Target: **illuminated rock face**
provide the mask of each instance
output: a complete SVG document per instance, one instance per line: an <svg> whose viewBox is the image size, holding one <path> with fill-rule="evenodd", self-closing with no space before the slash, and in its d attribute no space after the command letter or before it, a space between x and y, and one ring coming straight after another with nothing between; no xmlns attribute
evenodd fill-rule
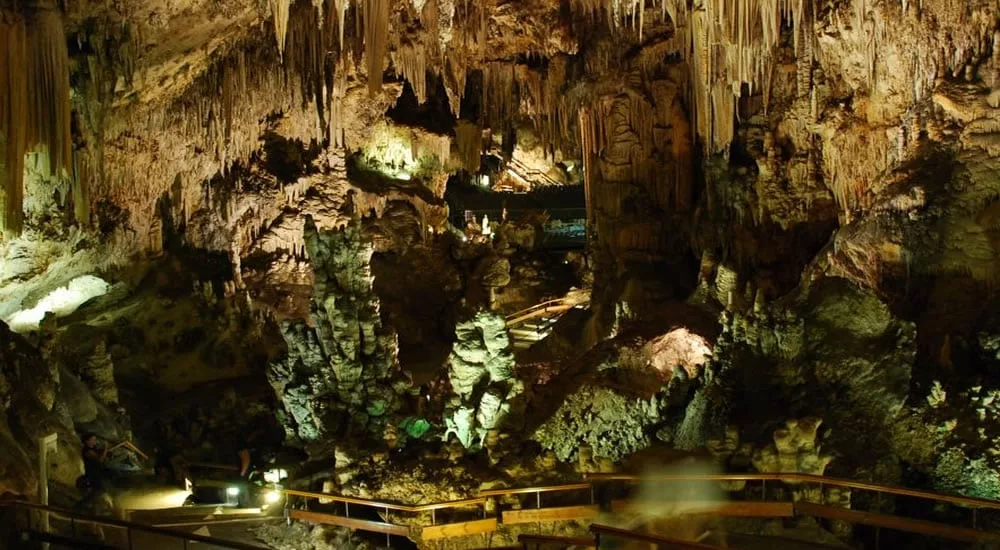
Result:
<svg viewBox="0 0 1000 550"><path fill-rule="evenodd" d="M126 325L153 299L193 304L201 323L229 327L207 351L251 348L238 334L272 337L265 359L291 441L323 447L344 435L397 440L396 415L428 423L427 432L475 448L500 435L534 440L566 461L585 443L597 459L623 457L659 443L693 451L737 421L744 445L771 440L774 423L790 418L822 417L839 474L890 472L902 460L954 490L970 491L962 476L993 484L1000 465L991 379L1000 369L996 290L1000 277L1000 52L995 1L787 1L593 0L516 2L432 0L132 1L126 9L42 0L0 7L0 226L0 313L15 331L33 332L40 349L52 344L47 329L80 341L31 374L6 372L7 417L23 417L26 432L66 431L120 402L115 375L157 353L60 324ZM503 327L502 292L518 283L517 270L542 233L504 223L491 236L496 247L467 255L452 245L444 187L464 178L520 191L573 183L585 187L588 248L578 252L594 286L591 313L573 311L553 334L562 339L559 356L538 359L539 381L520 375ZM416 267L448 263L439 280L475 314L442 313L427 393L398 377L394 330L420 336L417 295L383 317L368 270L371 256L433 249L444 252ZM654 322L668 301L700 308L724 333L712 342L680 323L637 336L653 353L653 393L619 391L621 365L607 368L596 346L632 347L616 337ZM183 258L193 250L225 255L224 266L195 295L144 296L141 274L157 256L193 272L205 267ZM128 280L137 295L133 308L100 316L76 305L107 290L98 283L73 286L76 276ZM151 347L185 345L189 329L149 324ZM776 456L760 456L760 469L801 463L776 443ZM526 401L542 412L521 434L517 408ZM929 379L938 381L946 403L925 406ZM203 373L229 360L196 358L180 354ZM380 221L355 228L347 205ZM409 411L402 397L419 392L427 401ZM0 459L23 463L17 440ZM31 480L11 474L10 490L24 490ZM0 447L16 434L0 426ZM91 401L67 372L91 389Z"/></svg>
<svg viewBox="0 0 1000 550"><path fill-rule="evenodd" d="M511 409L510 401L523 391L523 384L515 378L512 348L503 317L488 311L479 311L469 320L456 325L456 340L449 360L448 377L455 395L449 403L446 412L446 438L453 433L466 448L482 445L489 431L501 428Z"/></svg>
<svg viewBox="0 0 1000 550"><path fill-rule="evenodd" d="M313 267L315 282L311 304L311 324L286 322L281 331L288 347L287 357L269 367L268 376L287 415L285 425L290 436L304 443L331 444L335 436L344 435L380 437L387 418L398 406L392 383L398 375L396 336L381 324L378 300L373 290L369 264L373 248L362 241L359 227L351 225L339 231L319 231L307 221L306 242Z"/></svg>

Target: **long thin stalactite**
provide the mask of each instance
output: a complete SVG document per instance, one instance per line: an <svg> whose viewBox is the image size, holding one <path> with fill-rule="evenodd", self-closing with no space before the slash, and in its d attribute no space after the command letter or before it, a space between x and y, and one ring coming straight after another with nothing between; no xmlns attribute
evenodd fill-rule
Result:
<svg viewBox="0 0 1000 550"><path fill-rule="evenodd" d="M3 209L0 225L5 233L17 235L23 230L24 174L24 154L33 148L42 147L47 154L50 175L55 176L72 167L72 144L70 132L69 63L65 34L60 14L46 9L26 16L5 9L0 12L0 147L4 164L2 168ZM86 189L82 189L74 199L79 200L86 196ZM86 214L86 209L77 206L77 214Z"/></svg>

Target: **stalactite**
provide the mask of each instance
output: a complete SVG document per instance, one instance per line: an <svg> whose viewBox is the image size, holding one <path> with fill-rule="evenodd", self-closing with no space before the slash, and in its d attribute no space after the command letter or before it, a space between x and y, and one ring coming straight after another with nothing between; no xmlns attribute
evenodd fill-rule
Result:
<svg viewBox="0 0 1000 550"><path fill-rule="evenodd" d="M333 83L330 105L331 106L329 130L329 139L331 144L335 147L340 148L346 146L344 132L342 106L344 96L345 97L348 84L347 80L346 57L342 55L337 58L334 70Z"/></svg>
<svg viewBox="0 0 1000 550"><path fill-rule="evenodd" d="M4 160L3 179L4 201L2 225L5 232L19 234L23 226L23 187L24 155L31 148L42 145L47 151L50 175L56 175L72 167L72 143L70 133L69 79L69 61L62 21L58 12L42 11L35 14L27 22L19 16L9 11L0 11L0 137ZM86 190L81 190L80 196L86 195Z"/></svg>
<svg viewBox="0 0 1000 550"><path fill-rule="evenodd" d="M292 0L269 0L269 5L271 10L275 34L279 55L283 57L285 46L289 16Z"/></svg>
<svg viewBox="0 0 1000 550"><path fill-rule="evenodd" d="M0 145L3 149L4 169L2 173L4 195L3 230L17 235L22 230L22 217L24 156L27 139L27 116L29 103L25 84L27 71L27 39L23 22L9 13L0 11Z"/></svg>
<svg viewBox="0 0 1000 550"><path fill-rule="evenodd" d="M384 61L387 51L389 10L389 0L362 0L362 16L364 27L365 55L367 60L368 80L369 93L373 96L381 92L383 80Z"/></svg>
<svg viewBox="0 0 1000 550"><path fill-rule="evenodd" d="M393 63L397 73L404 77L410 84L419 103L424 103L427 99L427 83L426 79L427 69L425 47L421 44L404 44L393 55Z"/></svg>
<svg viewBox="0 0 1000 550"><path fill-rule="evenodd" d="M502 135L507 135L509 130L513 127L517 113L519 102L518 94L516 93L514 65L506 62L487 63L483 68L482 99L483 110L483 125Z"/></svg>
<svg viewBox="0 0 1000 550"><path fill-rule="evenodd" d="M445 91L448 97L450 110L456 117L460 115L461 104L465 91L467 79L466 63L447 57L444 63L444 70L443 75Z"/></svg>
<svg viewBox="0 0 1000 550"><path fill-rule="evenodd" d="M332 0L334 9L332 10L336 18L338 33L338 42L339 48L342 52L344 49L344 36L346 24L346 13L350 4L350 0Z"/></svg>
<svg viewBox="0 0 1000 550"><path fill-rule="evenodd" d="M482 129L477 125L468 121L460 120L456 127L456 145L465 170L472 174L476 174L480 171L480 166L482 150Z"/></svg>
<svg viewBox="0 0 1000 550"><path fill-rule="evenodd" d="M593 158L596 153L596 143L593 119L589 108L583 107L578 111L578 125L580 132L580 137L581 153L583 158L584 170L584 189L587 224L588 228L593 225L591 190L593 177Z"/></svg>

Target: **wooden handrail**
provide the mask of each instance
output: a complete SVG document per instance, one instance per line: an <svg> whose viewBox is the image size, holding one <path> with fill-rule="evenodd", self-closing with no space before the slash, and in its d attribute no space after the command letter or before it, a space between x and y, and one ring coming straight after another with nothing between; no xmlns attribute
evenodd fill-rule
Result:
<svg viewBox="0 0 1000 550"><path fill-rule="evenodd" d="M573 292L569 295L558 298L548 300L523 309L505 316L505 321L509 324L517 321L524 317L528 317L532 314L537 311L545 310L554 305L569 308L579 305L589 303L590 299L589 295L582 298L583 292L579 292L574 295Z"/></svg>
<svg viewBox="0 0 1000 550"><path fill-rule="evenodd" d="M467 499L446 502L417 505L409 505L371 500L325 493L285 489L285 495L328 500L338 502L413 513L418 513L428 511L477 505L484 505L487 499L483 496Z"/></svg>
<svg viewBox="0 0 1000 550"><path fill-rule="evenodd" d="M505 320L510 320L527 313L546 308L550 305L555 304L561 304L568 299L564 297L548 300L531 306L505 316Z"/></svg>
<svg viewBox="0 0 1000 550"><path fill-rule="evenodd" d="M834 507L805 502L796 502L794 506L796 515L803 515L891 529L922 535L971 543L989 543L994 545L1000 542L1000 536L994 533L963 527L928 521L905 518L897 516Z"/></svg>
<svg viewBox="0 0 1000 550"><path fill-rule="evenodd" d="M518 541L522 543L558 543L589 547L595 547L595 540L582 537L570 537L549 535L531 534L522 534L518 536Z"/></svg>
<svg viewBox="0 0 1000 550"><path fill-rule="evenodd" d="M144 532L177 539L198 542L234 550L268 550L263 547L194 534L183 531L162 528L105 517L93 516L72 510L21 501L0 502L0 507L21 507L50 513L54 515L83 522L117 527L135 531Z"/></svg>
<svg viewBox="0 0 1000 550"><path fill-rule="evenodd" d="M833 486L878 492L900 496L920 498L959 505L993 509L1000 509L1000 502L981 498L942 494L893 486L801 473L746 473L742 474L671 475L648 476L621 474L585 474L585 479L599 481L771 481L815 483Z"/></svg>
<svg viewBox="0 0 1000 550"><path fill-rule="evenodd" d="M484 504L489 497L546 492L581 490L591 488L594 481L627 481L631 482L652 481L769 481L802 482L881 492L894 495L928 499L959 505L993 509L1000 509L1000 502L980 498L951 495L858 481L799 473L742 473L734 474L676 475L648 476L625 474L585 474L586 482L558 485L515 488L492 489L480 491L477 497L456 501L415 505L392 503L325 493L285 489L285 495L322 499L413 513L459 507Z"/></svg>
<svg viewBox="0 0 1000 550"><path fill-rule="evenodd" d="M589 529L597 538L604 534L618 538L651 543L670 549L691 550L716 550L718 547L696 542L664 537L627 530L605 525L593 524Z"/></svg>
<svg viewBox="0 0 1000 550"><path fill-rule="evenodd" d="M571 484L552 486L546 486L522 488L510 488L492 489L478 492L480 497L488 497L503 496L519 494L528 494L546 492L555 492L590 489L594 486L590 483L577 483Z"/></svg>
<svg viewBox="0 0 1000 550"><path fill-rule="evenodd" d="M448 502L418 505L407 505L322 493L292 490L285 490L285 495L326 499L339 502L413 513L485 504L487 499L501 496L592 489L595 483L603 481L623 481L632 482L655 481L677 482L692 481L722 482L727 481L777 481L789 483L810 483L878 492L898 496L921 498L975 508L1000 509L1000 502L985 499L941 494L892 486L800 473L743 473L735 474L673 475L647 476L624 474L585 474L586 482L546 486L482 490L478 497ZM1000 535L962 528L952 533L939 524L893 516L879 516L875 514L856 512L860 523L881 524L885 527L918 533L955 538L959 540L1000 540ZM685 541L670 541L654 541L663 544L675 544L674 548L713 548ZM809 516L811 508L797 504L791 514L803 513ZM429 528L443 528L452 524L443 524ZM597 526L602 529L616 529L608 526ZM623 531L633 536L645 535ZM782 512L780 517L788 517L788 513ZM855 512L846 508L843 513ZM675 546L681 542L689 546Z"/></svg>

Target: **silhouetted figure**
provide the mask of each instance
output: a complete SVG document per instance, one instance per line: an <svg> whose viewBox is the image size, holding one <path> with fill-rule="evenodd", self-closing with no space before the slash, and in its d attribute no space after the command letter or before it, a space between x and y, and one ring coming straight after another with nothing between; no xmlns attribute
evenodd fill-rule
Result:
<svg viewBox="0 0 1000 550"><path fill-rule="evenodd" d="M82 455L85 469L84 478L88 489L95 491L100 491L103 487L107 471L104 463L107 457L109 450L107 447L101 448L96 435L92 433L86 433L82 442Z"/></svg>

